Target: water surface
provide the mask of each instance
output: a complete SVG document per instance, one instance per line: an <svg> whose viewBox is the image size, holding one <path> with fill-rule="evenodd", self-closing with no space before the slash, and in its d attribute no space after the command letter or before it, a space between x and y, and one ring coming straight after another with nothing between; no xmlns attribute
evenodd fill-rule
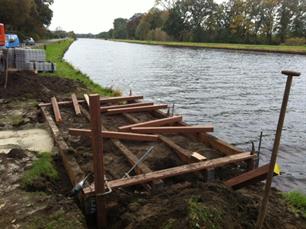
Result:
<svg viewBox="0 0 306 229"><path fill-rule="evenodd" d="M215 135L245 150L251 150L251 140L257 144L260 131L264 131L261 159L261 164L267 162L270 157L286 80L286 77L280 74L281 70L288 69L301 72L303 76L294 80L282 138L278 161L281 166L283 174L275 179L274 185L283 190L300 190L306 193L306 57L297 55L229 51L208 49L182 48L142 45L90 39L79 39L74 43L66 54L65 59L91 77L94 81L103 85L118 88L127 94L130 89L136 94L144 95L146 100L160 103L175 104L175 114L182 114L189 124L200 124L213 123L215 127Z"/></svg>

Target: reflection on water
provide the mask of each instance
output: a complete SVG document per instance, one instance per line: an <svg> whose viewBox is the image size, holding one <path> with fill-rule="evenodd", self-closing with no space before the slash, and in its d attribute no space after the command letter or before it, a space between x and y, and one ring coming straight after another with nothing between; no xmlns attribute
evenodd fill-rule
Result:
<svg viewBox="0 0 306 229"><path fill-rule="evenodd" d="M67 60L82 71L88 74L94 81L106 86L110 86L121 89L125 93L132 89L133 93L144 95L149 100L171 104L175 104L175 113L183 114L186 121L191 124L204 124L208 122L214 123L215 129L215 135L237 145L241 148L247 150L251 149L250 139L257 142L260 131L264 131L264 138L261 159L261 163L267 162L270 157L273 141L286 80L286 77L280 74L281 70L288 69L302 72L302 77L294 80L280 148L279 162L282 168L283 175L274 180L275 185L283 190L298 189L306 193L306 62L305 56L280 54L253 53L203 49L179 48L132 44L90 39L80 39L73 44L65 56Z"/></svg>

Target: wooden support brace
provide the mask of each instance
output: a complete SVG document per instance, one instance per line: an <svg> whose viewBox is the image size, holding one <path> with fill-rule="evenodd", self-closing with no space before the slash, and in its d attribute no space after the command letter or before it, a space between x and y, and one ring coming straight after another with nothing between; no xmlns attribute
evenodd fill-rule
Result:
<svg viewBox="0 0 306 229"><path fill-rule="evenodd" d="M130 125L122 126L118 128L120 132L121 131L128 131L132 128L137 127L157 127L166 125L171 124L182 121L182 116L174 116L172 117L166 118L149 121L140 123L138 123Z"/></svg>
<svg viewBox="0 0 306 229"><path fill-rule="evenodd" d="M224 182L225 185L232 188L237 189L245 186L252 183L260 181L266 179L269 169L269 164L262 166L253 170L249 171L238 176L232 178Z"/></svg>
<svg viewBox="0 0 306 229"><path fill-rule="evenodd" d="M86 103L88 107L90 106L89 97L87 94L84 94L84 98Z"/></svg>
<svg viewBox="0 0 306 229"><path fill-rule="evenodd" d="M56 97L52 97L51 100L51 102L55 118L56 122L58 123L62 122L62 119L58 104Z"/></svg>
<svg viewBox="0 0 306 229"><path fill-rule="evenodd" d="M148 141L150 142L159 140L159 136L157 135L139 134L122 132L108 131L103 131L102 130L101 135L103 138L107 138L123 140L143 141ZM81 136L79 135L90 137L91 135L91 130L85 129L80 129L70 128L69 131L70 134L74 136Z"/></svg>
<svg viewBox="0 0 306 229"><path fill-rule="evenodd" d="M161 127L135 127L131 128L132 133L133 132L142 133L154 133L167 134L186 133L192 133L209 132L213 132L214 128L210 125L201 125L197 126L181 126Z"/></svg>
<svg viewBox="0 0 306 229"><path fill-rule="evenodd" d="M126 113L137 112L151 111L155 110L164 109L168 107L167 105L151 105L153 106L148 106L136 107L126 108L110 109L107 110L107 114L111 114L109 115L116 114Z"/></svg>
<svg viewBox="0 0 306 229"><path fill-rule="evenodd" d="M101 107L101 112L106 112L110 109L116 109L123 108L134 107L149 106L155 104L151 102L147 102L145 103L135 103L127 104L119 105L105 106Z"/></svg>
<svg viewBox="0 0 306 229"><path fill-rule="evenodd" d="M114 103L126 101L132 101L140 99L143 99L143 96L128 96L124 97L116 97L100 98L100 102L105 104L106 103ZM72 104L72 101L62 101L57 104L61 105L68 105ZM39 105L40 107L49 106L52 104L50 103L40 103ZM79 103L83 103L87 101L84 100L78 100Z"/></svg>
<svg viewBox="0 0 306 229"><path fill-rule="evenodd" d="M78 101L76 94L73 93L71 96L74 108L76 115L81 115L81 113Z"/></svg>
<svg viewBox="0 0 306 229"><path fill-rule="evenodd" d="M175 176L206 170L208 169L221 167L230 164L236 163L250 159L255 157L249 153L241 153L243 154L238 154L211 160L194 163L180 166L162 170L156 171L150 173L134 176L129 178L114 180L109 182L110 187L114 189L116 188L125 187L146 183L158 179L162 179ZM93 185L83 190L85 194L90 195L94 194L94 187Z"/></svg>

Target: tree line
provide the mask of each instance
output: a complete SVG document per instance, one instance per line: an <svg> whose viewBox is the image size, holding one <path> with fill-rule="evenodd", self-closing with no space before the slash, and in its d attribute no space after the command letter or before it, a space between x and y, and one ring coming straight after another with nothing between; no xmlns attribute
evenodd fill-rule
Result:
<svg viewBox="0 0 306 229"><path fill-rule="evenodd" d="M52 36L51 32L46 29L50 25L53 14L52 10L50 8L54 1L52 0L0 0L0 23L5 23L6 31L12 33L17 33L21 39L31 36L35 39L37 39L48 36Z"/></svg>
<svg viewBox="0 0 306 229"><path fill-rule="evenodd" d="M252 44L279 44L283 43L306 44L306 0L229 0L222 3L218 4L212 0L156 0L155 6L145 14L137 13L128 19L122 18L115 19L111 30L98 34L97 37L107 39L131 39L148 40L171 41L214 42L247 43Z"/></svg>

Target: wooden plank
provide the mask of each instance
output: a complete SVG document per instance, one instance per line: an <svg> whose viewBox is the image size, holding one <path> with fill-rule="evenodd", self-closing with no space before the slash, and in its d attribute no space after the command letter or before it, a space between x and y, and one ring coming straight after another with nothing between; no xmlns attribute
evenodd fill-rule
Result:
<svg viewBox="0 0 306 229"><path fill-rule="evenodd" d="M196 126L181 126L153 127L135 127L131 128L132 133L133 132L142 133L158 133L163 134L190 133L210 132L213 132L214 129L213 126L209 125L200 125Z"/></svg>
<svg viewBox="0 0 306 229"><path fill-rule="evenodd" d="M195 136L196 137L202 142L208 146L209 146L212 148L217 150L225 155L232 155L236 154L243 153L243 151L232 145L208 133L201 133ZM157 111L152 111L157 115L163 117L167 117L166 113L162 112L163 111L155 110ZM188 126L188 124L182 121L180 122L178 122L177 125L184 126ZM194 135L188 135L190 137Z"/></svg>
<svg viewBox="0 0 306 229"><path fill-rule="evenodd" d="M104 166L103 143L103 139L101 136L101 130L102 132L101 124L100 101L100 96L96 94L97 95L89 95L90 115L91 121L90 119L91 129L91 143L93 154L94 181L96 189L96 194L101 194L105 193L105 181L104 177L105 175ZM97 217L97 222L98 228L105 228L107 224L106 217L106 206L104 197L100 195L96 195Z"/></svg>
<svg viewBox="0 0 306 229"><path fill-rule="evenodd" d="M74 92L71 96L74 108L76 115L80 115L81 113L77 97L75 93Z"/></svg>
<svg viewBox="0 0 306 229"><path fill-rule="evenodd" d="M105 131L104 131L103 132L102 130L101 135L103 138L108 138L122 140L144 141L148 141L150 142L159 140L159 136L158 135L138 134L126 132ZM90 137L91 135L91 130L85 129L80 129L70 128L69 131L70 134L74 136L81 136L79 135Z"/></svg>
<svg viewBox="0 0 306 229"><path fill-rule="evenodd" d="M152 172L150 173L134 176L129 178L114 180L109 182L110 187L114 189L116 188L125 187L146 183L158 179L162 179L180 175L201 171L209 169L212 169L224 166L230 164L236 163L250 159L255 156L248 153L241 153L243 154L238 154L211 160L194 163L189 164L171 168ZM94 194L94 188L92 184L90 188L86 188L83 190L86 195Z"/></svg>
<svg viewBox="0 0 306 229"><path fill-rule="evenodd" d="M164 104L162 105L158 105L146 106L138 107L126 108L110 109L107 112L107 114L118 114L125 113L138 112L151 111L160 109L164 109L168 107L168 105L164 105Z"/></svg>
<svg viewBox="0 0 306 229"><path fill-rule="evenodd" d="M88 107L90 106L89 97L87 94L84 94L84 98L86 103Z"/></svg>
<svg viewBox="0 0 306 229"><path fill-rule="evenodd" d="M121 108L136 107L145 106L154 105L154 103L150 102L146 102L142 103L133 103L129 104L117 105L105 106L101 107L101 112L105 112L109 109L116 109Z"/></svg>
<svg viewBox="0 0 306 229"><path fill-rule="evenodd" d="M202 155L197 152L193 152L191 156L192 159L196 161L203 161L208 159L206 157Z"/></svg>
<svg viewBox="0 0 306 229"><path fill-rule="evenodd" d="M58 123L62 122L62 119L58 104L56 97L52 97L51 100L51 102L55 118L56 122Z"/></svg>
<svg viewBox="0 0 306 229"><path fill-rule="evenodd" d="M100 97L100 102L103 103L114 103L126 101L132 101L140 99L143 99L143 96L128 96L124 97L111 97L105 98L107 97L101 98ZM68 105L72 104L72 101L62 101L57 104L61 105ZM40 103L39 105L40 107L51 106L51 103ZM87 102L84 100L78 100L78 103L81 104Z"/></svg>
<svg viewBox="0 0 306 229"><path fill-rule="evenodd" d="M174 116L172 117L160 119L144 122L134 124L130 125L122 126L118 128L120 132L121 131L127 131L134 127L157 127L169 124L171 124L182 121L182 116Z"/></svg>
<svg viewBox="0 0 306 229"><path fill-rule="evenodd" d="M238 176L232 178L224 182L225 185L232 188L237 189L245 186L251 183L257 182L262 180L266 179L269 169L269 164L262 166L253 170L249 171Z"/></svg>
<svg viewBox="0 0 306 229"><path fill-rule="evenodd" d="M50 113L49 112L46 108L47 107L41 107L42 112L47 122L51 132L53 136L53 138L59 150L59 152L63 162L63 164L68 175L70 181L73 186L74 186L82 180L85 176L85 175L76 160L70 149L66 143L60 131L53 120Z"/></svg>

